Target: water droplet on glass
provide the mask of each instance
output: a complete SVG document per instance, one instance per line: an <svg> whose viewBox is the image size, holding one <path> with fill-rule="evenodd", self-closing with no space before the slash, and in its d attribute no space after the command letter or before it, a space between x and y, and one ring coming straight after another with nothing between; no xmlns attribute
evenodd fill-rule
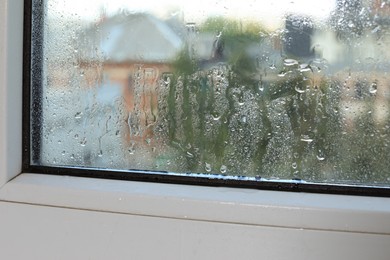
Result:
<svg viewBox="0 0 390 260"><path fill-rule="evenodd" d="M82 112L77 112L74 117L76 118L74 119L80 119L82 116Z"/></svg>
<svg viewBox="0 0 390 260"><path fill-rule="evenodd" d="M170 85L171 80L169 76L165 78L167 79L164 80L164 82L166 86Z"/></svg>
<svg viewBox="0 0 390 260"><path fill-rule="evenodd" d="M325 158L324 154L322 150L318 150L318 152L317 156L316 156L319 161L321 161L325 160Z"/></svg>
<svg viewBox="0 0 390 260"><path fill-rule="evenodd" d="M103 154L102 150L99 150L98 157L102 157L103 155Z"/></svg>
<svg viewBox="0 0 390 260"><path fill-rule="evenodd" d="M262 81L261 80L258 84L258 88L260 92L263 92L264 90L264 85Z"/></svg>
<svg viewBox="0 0 390 260"><path fill-rule="evenodd" d="M285 59L284 61L284 65L287 66L291 66L299 64L297 63L299 62L293 59Z"/></svg>
<svg viewBox="0 0 390 260"><path fill-rule="evenodd" d="M296 93L297 92L301 94L306 92L305 91L304 89L299 89L298 86L295 86Z"/></svg>
<svg viewBox="0 0 390 260"><path fill-rule="evenodd" d="M369 88L369 91L371 94L375 94L377 91L377 83L375 82L371 84Z"/></svg>
<svg viewBox="0 0 390 260"><path fill-rule="evenodd" d="M222 116L217 113L218 112L213 112L215 113L212 113L212 116L214 121L218 121L221 117Z"/></svg>
<svg viewBox="0 0 390 260"><path fill-rule="evenodd" d="M303 138L299 139L304 142L310 143L313 142L313 138L312 140L308 135L305 135L301 137Z"/></svg>
<svg viewBox="0 0 390 260"><path fill-rule="evenodd" d="M301 64L299 67L299 71L302 72L308 72L313 70L311 68L310 65L306 64Z"/></svg>
<svg viewBox="0 0 390 260"><path fill-rule="evenodd" d="M242 106L246 103L240 100L238 103L239 106Z"/></svg>
<svg viewBox="0 0 390 260"><path fill-rule="evenodd" d="M295 162L292 163L292 168L295 169L297 168L297 163Z"/></svg>
<svg viewBox="0 0 390 260"><path fill-rule="evenodd" d="M86 146L87 140L85 136L81 141L80 144L82 146Z"/></svg>
<svg viewBox="0 0 390 260"><path fill-rule="evenodd" d="M227 166L226 165L222 165L220 169L220 171L222 174L226 173L227 169Z"/></svg>
<svg viewBox="0 0 390 260"><path fill-rule="evenodd" d="M191 153L187 151L186 154L187 157L190 158L194 158L194 155Z"/></svg>
<svg viewBox="0 0 390 260"><path fill-rule="evenodd" d="M205 165L205 169L207 172L211 172L212 168L211 169L211 164L210 164L206 162Z"/></svg>
<svg viewBox="0 0 390 260"><path fill-rule="evenodd" d="M128 152L130 155L134 155L135 153L135 149L132 145L132 147L128 148Z"/></svg>

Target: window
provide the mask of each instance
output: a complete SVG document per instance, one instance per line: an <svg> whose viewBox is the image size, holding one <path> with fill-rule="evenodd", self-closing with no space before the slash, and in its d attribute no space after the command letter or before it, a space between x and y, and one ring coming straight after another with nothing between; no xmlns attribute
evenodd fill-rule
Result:
<svg viewBox="0 0 390 260"><path fill-rule="evenodd" d="M370 257L376 259L387 259L389 254L389 207L388 198L347 196L299 193L177 185L62 176L55 175L57 168L46 169L46 174L53 170L50 175L20 173L21 109L21 92L22 28L23 1L19 0L0 1L0 57L0 115L0 199L1 231L0 240L5 258L55 258L59 256L70 259L81 257L88 258L111 258L148 259L166 256L171 259L182 259L185 254L196 258L194 251L203 252L204 259L236 258L237 254L247 259L256 259L263 255L265 259L283 258L298 259L307 258L316 259L341 258L366 259ZM159 247L149 250L151 244L157 245L164 241ZM99 172L92 172L99 177ZM21 247L25 250L14 250Z"/></svg>
<svg viewBox="0 0 390 260"><path fill-rule="evenodd" d="M67 174L168 182L325 192L360 193L389 196L389 169L389 100L385 94L390 82L387 78L388 69L386 16L388 7L386 2L338 1L326 3L318 9L318 3L293 3L281 1L277 3L253 2L221 5L204 2L209 8L176 2L132 5L95 3L93 7L73 1L46 1L33 3L32 22L31 106L25 109L31 117L31 143L26 142L28 167L32 172L48 169Z"/></svg>

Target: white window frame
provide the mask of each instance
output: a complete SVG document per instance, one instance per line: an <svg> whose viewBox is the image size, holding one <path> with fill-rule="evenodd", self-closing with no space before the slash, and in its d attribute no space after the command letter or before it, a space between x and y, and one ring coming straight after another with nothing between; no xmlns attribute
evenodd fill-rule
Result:
<svg viewBox="0 0 390 260"><path fill-rule="evenodd" d="M37 174L22 173L22 103L23 9L23 0L1 0L0 5L0 201L46 206L144 216L150 216L177 219L274 227L281 227L314 230L322 230L390 235L390 198L336 195L268 191L234 188L193 186L99 179Z"/></svg>

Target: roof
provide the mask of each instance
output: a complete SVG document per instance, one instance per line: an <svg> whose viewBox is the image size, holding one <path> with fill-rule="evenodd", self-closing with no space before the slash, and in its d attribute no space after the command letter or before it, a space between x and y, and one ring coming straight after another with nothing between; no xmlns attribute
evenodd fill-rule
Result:
<svg viewBox="0 0 390 260"><path fill-rule="evenodd" d="M89 60L100 60L102 57L105 61L118 62L132 61L153 62L167 62L175 59L184 46L184 39L169 24L162 21L149 14L143 13L137 13L128 15L120 14L107 18L98 24L90 27L83 32L84 41L80 47L83 51L82 59Z"/></svg>

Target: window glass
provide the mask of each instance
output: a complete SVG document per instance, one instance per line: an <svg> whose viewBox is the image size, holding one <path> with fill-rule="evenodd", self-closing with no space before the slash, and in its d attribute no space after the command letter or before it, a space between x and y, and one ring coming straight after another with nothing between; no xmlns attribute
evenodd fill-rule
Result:
<svg viewBox="0 0 390 260"><path fill-rule="evenodd" d="M390 184L390 51L390 2L386 0L329 0L325 1L299 0L181 1L177 0L107 1L45 0L42 5L43 16L33 16L33 55L40 57L33 60L33 68L39 66L32 77L41 79L33 82L33 99L40 104L40 109L32 106L33 130L39 135L33 135L31 149L39 156L32 157L33 165L52 166L69 166L123 170L139 170L205 176L224 176L228 178L285 180L298 179L310 182L385 186ZM34 126L39 122L39 130Z"/></svg>

